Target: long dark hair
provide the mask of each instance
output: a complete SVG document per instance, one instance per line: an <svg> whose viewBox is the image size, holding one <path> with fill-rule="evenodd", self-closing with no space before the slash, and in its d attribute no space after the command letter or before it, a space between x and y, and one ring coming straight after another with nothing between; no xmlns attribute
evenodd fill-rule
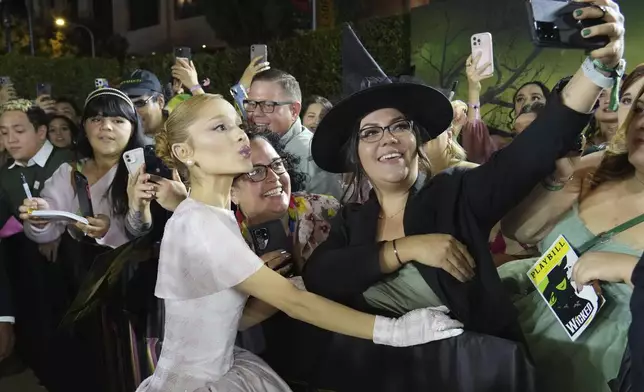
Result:
<svg viewBox="0 0 644 392"><path fill-rule="evenodd" d="M543 83L539 81L532 81L525 83L518 88L515 92L512 99L512 103L513 107L509 114L510 121L509 124L509 129L513 129L514 122L518 116L515 110L516 102L517 97L520 90L527 86L532 85L536 85L541 89L545 99L547 100L551 92L551 90Z"/></svg>
<svg viewBox="0 0 644 392"><path fill-rule="evenodd" d="M58 115L54 115L49 118L47 138L49 139L49 126L53 121L58 119L64 121L67 125L70 130L72 140L72 144L67 148L74 149L76 145L80 135L81 134L79 126L73 121L66 116Z"/></svg>
<svg viewBox="0 0 644 392"><path fill-rule="evenodd" d="M78 159L90 158L94 159L94 151L88 140L84 127L85 121L89 118L98 116L113 117L121 117L127 119L132 125L132 131L129 140L122 153L126 151L144 146L144 139L139 117L131 104L124 99L113 95L106 94L97 96L89 101L85 106L81 122L81 127L82 131L78 139L76 151ZM125 216L128 211L128 197L127 192L128 178L129 174L123 159L119 159L115 176L109 188L110 199L113 213L118 216Z"/></svg>
<svg viewBox="0 0 644 392"><path fill-rule="evenodd" d="M357 198L360 200L366 200L368 196L362 194L363 189L360 185L364 180L368 178L360 161L358 152L359 138L359 130L361 119L354 124L354 130L351 137L344 147L348 166L351 167L349 185L353 184L355 186L348 186L342 196L341 200L347 200ZM426 174L425 181L429 180L432 175L430 162L423 148L422 134L427 132L423 127L415 123L412 118L407 118L413 122L412 132L416 139L416 153L418 156L419 162L418 166L419 172Z"/></svg>

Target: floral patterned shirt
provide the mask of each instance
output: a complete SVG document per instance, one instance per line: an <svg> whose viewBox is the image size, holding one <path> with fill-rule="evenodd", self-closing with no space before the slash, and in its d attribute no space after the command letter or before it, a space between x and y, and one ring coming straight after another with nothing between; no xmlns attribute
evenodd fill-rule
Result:
<svg viewBox="0 0 644 392"><path fill-rule="evenodd" d="M340 203L332 196L315 194L311 194L304 192L299 192L291 195L288 211L289 219L290 223L289 228L294 239L293 257L303 265L317 247L328 238L331 226L329 220L334 217L340 208ZM252 245L244 218L240 211L237 211L237 220L243 235L247 242Z"/></svg>

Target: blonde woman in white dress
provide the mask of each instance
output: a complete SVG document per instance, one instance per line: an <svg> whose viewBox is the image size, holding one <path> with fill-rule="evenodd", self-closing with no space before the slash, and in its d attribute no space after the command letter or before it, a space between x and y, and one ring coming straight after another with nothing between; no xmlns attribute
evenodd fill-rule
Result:
<svg viewBox="0 0 644 392"><path fill-rule="evenodd" d="M156 372L139 386L138 392L290 391L289 387L259 357L233 346L237 331L259 323L279 309L292 317L332 331L392 346L409 346L452 337L462 333L462 324L448 316L445 308L426 308L409 313L396 320L361 313L300 289L268 267L247 247L230 208L230 192L234 177L253 170L248 139L241 127L241 121L233 106L218 95L198 95L180 104L171 114L164 130L156 138L156 153L170 166L188 170L192 188L189 198L180 204L166 226L161 248L156 296L164 299L166 310L164 345Z"/></svg>

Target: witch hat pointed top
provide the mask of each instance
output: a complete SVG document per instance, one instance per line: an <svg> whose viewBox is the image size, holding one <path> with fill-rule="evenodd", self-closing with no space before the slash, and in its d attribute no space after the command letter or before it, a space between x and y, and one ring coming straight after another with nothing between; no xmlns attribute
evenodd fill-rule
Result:
<svg viewBox="0 0 644 392"><path fill-rule="evenodd" d="M318 126L313 138L311 149L313 159L318 166L324 170L335 173L345 173L353 170L355 163L349 162L348 148L352 137L356 137L356 123L370 113L385 108L396 108L408 119L416 123L420 131L420 136L423 143L439 135L448 128L453 118L453 112L450 102L442 92L408 78L389 78L364 47L350 26L346 23L343 27L342 44L343 86L344 98L333 107L324 117Z"/></svg>
<svg viewBox="0 0 644 392"><path fill-rule="evenodd" d="M365 88L376 82L376 84L391 83L391 81L360 41L350 24L344 23L342 33L342 46L341 50L342 60L342 73L343 95L348 96Z"/></svg>

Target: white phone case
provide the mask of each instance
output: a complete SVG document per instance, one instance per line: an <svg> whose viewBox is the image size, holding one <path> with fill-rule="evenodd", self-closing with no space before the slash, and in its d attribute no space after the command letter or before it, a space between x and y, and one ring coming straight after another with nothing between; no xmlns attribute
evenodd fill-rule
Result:
<svg viewBox="0 0 644 392"><path fill-rule="evenodd" d="M471 39L471 48L472 56L474 57L476 53L481 53L481 57L477 65L477 69L489 62L490 66L482 73L482 76L491 77L494 73L494 63L493 42L491 33L487 32L483 33L474 34Z"/></svg>
<svg viewBox="0 0 644 392"><path fill-rule="evenodd" d="M129 173L132 174L136 173L139 169L145 162L144 152L143 148L135 148L137 149L130 150L124 153L123 158Z"/></svg>

